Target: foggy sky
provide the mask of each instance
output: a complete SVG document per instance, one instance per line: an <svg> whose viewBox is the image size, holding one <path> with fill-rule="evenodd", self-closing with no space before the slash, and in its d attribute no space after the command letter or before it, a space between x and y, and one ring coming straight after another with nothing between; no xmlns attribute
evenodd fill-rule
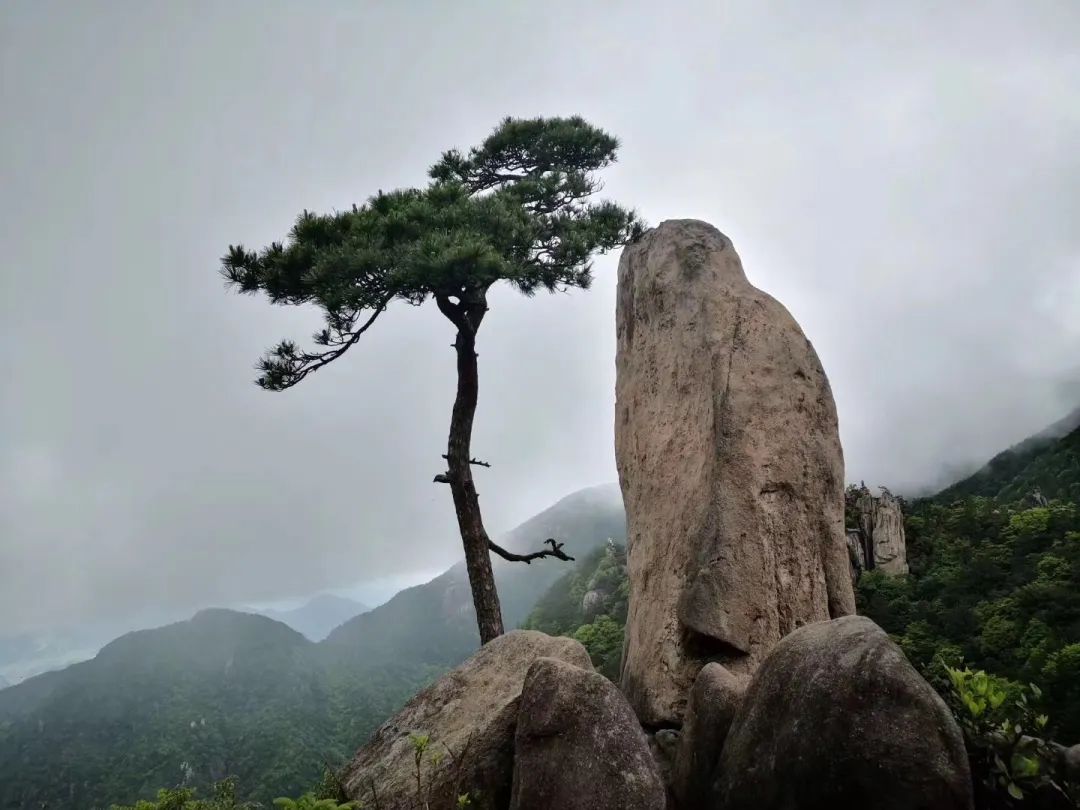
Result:
<svg viewBox="0 0 1080 810"><path fill-rule="evenodd" d="M252 365L265 348L284 337L306 339L321 322L317 314L225 292L218 261L230 242L256 247L284 236L298 211L343 208L379 190L418 184L444 148L477 144L503 116L580 114L621 137L621 161L605 178L605 195L638 209L652 225L677 216L708 219L733 239L752 281L787 304L818 349L837 397L849 478L909 491L941 482L1060 417L1080 402L1080 17L1076 2L949 4L844 3L605 3L87 2L21 0L0 9L0 380L0 632L172 607L286 598L452 563L460 550L448 491L430 482L440 469L454 385L450 326L433 307L395 306L350 354L285 394L257 390ZM496 466L477 473L488 528L498 534L577 488L613 480L615 255L598 260L594 290L528 299L500 289L480 335L481 395L473 448Z"/></svg>

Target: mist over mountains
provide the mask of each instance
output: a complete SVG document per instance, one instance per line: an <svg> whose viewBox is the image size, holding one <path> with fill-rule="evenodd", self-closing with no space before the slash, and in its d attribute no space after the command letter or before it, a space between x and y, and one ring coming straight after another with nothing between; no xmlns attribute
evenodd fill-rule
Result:
<svg viewBox="0 0 1080 810"><path fill-rule="evenodd" d="M297 608L270 616L223 609L202 610L186 621L129 633L105 645L93 659L32 678L0 692L0 774L0 809L9 810L50 802L49 807L98 808L152 794L158 786L182 783L204 787L227 774L239 776L246 796L260 800L301 792L315 781L323 764L341 765L386 716L416 690L475 651L479 641L464 564L457 564L428 582L407 588L380 606L348 617L319 640L330 620L364 608L352 600L320 596ZM528 566L496 560L495 568L508 627L521 626L539 603L545 611L530 619L555 632L573 633L582 620L581 583L592 578L606 541L625 542L625 518L618 486L608 485L574 492L502 537L502 544L517 552L534 549L549 535L564 539L579 562L567 565L546 559ZM1033 487L1075 503L1080 482L1080 429L1075 414L999 455L978 472L937 495L944 505L957 498L1027 498ZM612 671L619 647L615 638L604 641L602 664ZM549 628L552 614L564 617ZM307 629L286 626L286 618Z"/></svg>
<svg viewBox="0 0 1080 810"><path fill-rule="evenodd" d="M264 800L299 793L317 779L325 761L339 766L379 723L419 687L475 650L479 642L465 567L460 563L429 582L404 590L384 604L348 619L318 643L269 616L222 609L207 609L180 623L128 633L104 646L93 659L31 678L0 693L0 809L9 810L50 802L49 807L98 808L152 794L158 786L182 783L205 787L226 774L239 775L248 795ZM617 485L608 485L575 492L509 532L499 542L516 551L534 550L548 537L564 538L571 552L584 557L610 539L625 539L625 519ZM543 559L530 565L503 563L495 567L508 627L519 626L541 595L573 565ZM288 614L300 615L315 636L333 611L351 612L357 605L347 600L319 598Z"/></svg>
<svg viewBox="0 0 1080 810"><path fill-rule="evenodd" d="M298 607L290 610L269 610L253 611L283 623L302 634L311 641L321 641L336 627L357 615L370 609L368 606L354 600L331 594L320 594Z"/></svg>

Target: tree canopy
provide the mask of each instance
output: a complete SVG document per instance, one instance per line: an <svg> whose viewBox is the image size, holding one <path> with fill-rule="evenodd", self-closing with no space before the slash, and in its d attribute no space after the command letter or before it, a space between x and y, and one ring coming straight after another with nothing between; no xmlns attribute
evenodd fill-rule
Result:
<svg viewBox="0 0 1080 810"><path fill-rule="evenodd" d="M287 389L347 351L395 299L417 306L433 297L455 324L464 313L452 308L473 294L505 280L526 295L572 287L587 288L592 280L590 256L622 245L641 228L633 212L612 203L589 201L602 186L594 173L614 162L618 140L578 117L520 120L507 118L481 145L464 153L451 149L428 171L432 182L424 189L409 188L375 194L365 204L327 215L303 211L285 242L275 242L259 251L231 245L223 261L223 276L242 293L263 293L275 304L315 304L323 310L326 325L313 336L317 349L307 351L288 339L278 344L260 361L258 385L271 390Z"/></svg>

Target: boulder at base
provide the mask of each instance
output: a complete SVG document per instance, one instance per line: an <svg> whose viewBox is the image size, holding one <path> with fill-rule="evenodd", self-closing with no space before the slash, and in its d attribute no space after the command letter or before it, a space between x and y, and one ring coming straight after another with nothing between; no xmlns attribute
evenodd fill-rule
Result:
<svg viewBox="0 0 1080 810"><path fill-rule="evenodd" d="M597 673L549 657L538 661L530 667L522 694L516 732L511 810L664 810L665 790L644 733L627 701L612 683Z"/></svg>
<svg viewBox="0 0 1080 810"><path fill-rule="evenodd" d="M621 686L644 725L654 728L681 724L687 696L701 667L715 660L733 672L750 674L780 639L801 625L855 612L844 524L844 468L833 395L817 354L792 316L781 304L749 283L731 241L709 224L692 220L666 221L623 250L618 278L615 447L628 521L629 603Z"/></svg>
<svg viewBox="0 0 1080 810"><path fill-rule="evenodd" d="M679 807L692 808L703 807L707 801L716 773L716 768L724 742L747 687L748 677L732 674L720 664L710 662L701 670L692 689L671 777L673 792L677 799Z"/></svg>
<svg viewBox="0 0 1080 810"><path fill-rule="evenodd" d="M971 776L961 733L944 702L908 662L901 651L875 623L863 617L851 616L804 626L781 641L757 671L743 699L724 744L709 810L829 810L864 807L880 810L969 810L973 805Z"/></svg>
<svg viewBox="0 0 1080 810"><path fill-rule="evenodd" d="M429 737L428 747L421 764L421 796L432 808L457 807L457 797L469 792L472 810L504 810L509 801L513 768L513 742L521 690L530 666L540 658L556 659L591 670L589 655L583 646L572 639L551 637L537 631L512 631L485 645L467 661L415 696L399 713L383 724L357 753L343 774L348 796L384 810L413 810L417 805L415 748L410 735Z"/></svg>

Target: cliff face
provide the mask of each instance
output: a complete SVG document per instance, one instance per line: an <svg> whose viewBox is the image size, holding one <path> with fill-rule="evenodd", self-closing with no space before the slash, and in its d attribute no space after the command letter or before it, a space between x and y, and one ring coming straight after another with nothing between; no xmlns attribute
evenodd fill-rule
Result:
<svg viewBox="0 0 1080 810"><path fill-rule="evenodd" d="M848 528L848 543L851 550L853 571L856 578L863 570L880 570L890 575L908 574L909 569L906 557L906 540L901 502L886 489L881 487L881 494L875 497L864 483L854 495L854 507L857 515L855 528Z"/></svg>

